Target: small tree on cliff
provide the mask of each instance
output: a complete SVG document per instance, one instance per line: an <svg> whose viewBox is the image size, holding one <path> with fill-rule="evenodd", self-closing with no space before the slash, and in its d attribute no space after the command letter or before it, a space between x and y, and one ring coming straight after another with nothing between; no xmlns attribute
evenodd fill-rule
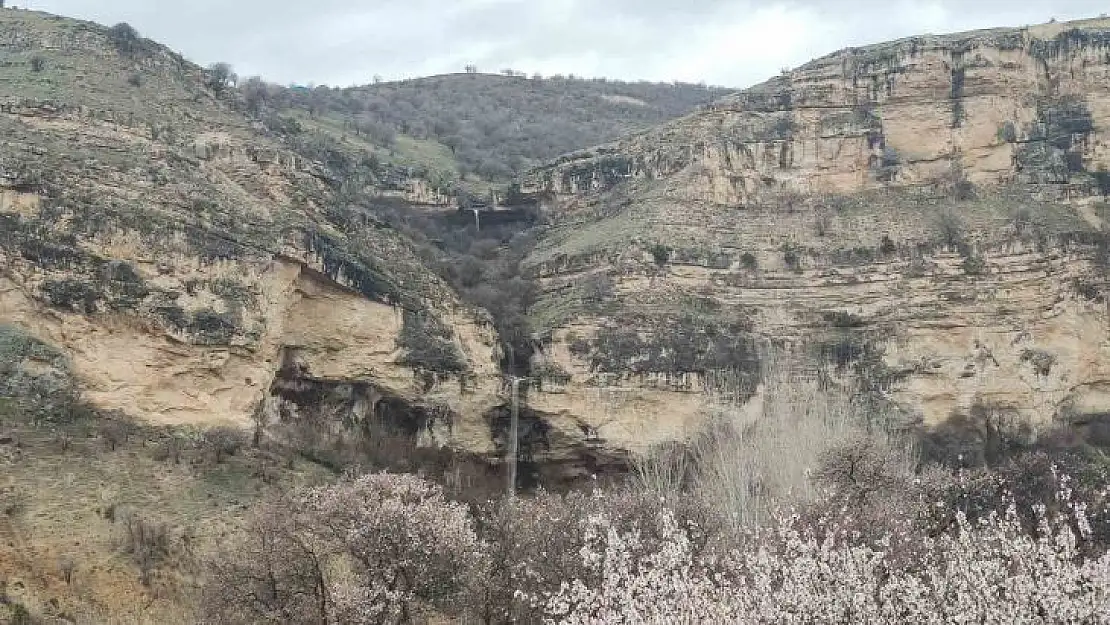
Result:
<svg viewBox="0 0 1110 625"><path fill-rule="evenodd" d="M209 66L206 72L206 85L218 94L225 92L228 88L234 86L238 81L238 76L235 74L231 65L225 62L218 62Z"/></svg>
<svg viewBox="0 0 1110 625"><path fill-rule="evenodd" d="M111 27L108 32L109 38L115 46L118 52L124 56L132 56L138 51L141 42L141 38L139 34L133 27L126 23L121 22Z"/></svg>

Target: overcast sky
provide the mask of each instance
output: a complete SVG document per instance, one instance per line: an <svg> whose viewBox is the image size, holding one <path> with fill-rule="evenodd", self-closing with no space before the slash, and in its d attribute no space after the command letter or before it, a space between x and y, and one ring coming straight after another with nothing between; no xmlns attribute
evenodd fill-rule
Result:
<svg viewBox="0 0 1110 625"><path fill-rule="evenodd" d="M242 77L257 74L279 83L347 85L368 83L377 74L388 80L460 71L469 62L490 73L505 68L547 75L557 73L630 79L679 80L745 88L782 70L838 49L922 33L940 33L1003 25L1019 25L1096 16L1110 10L1107 0L809 0L752 2L747 0L190 0L9 0L10 4L112 24L125 20L145 35L173 47L197 63L230 61Z"/></svg>

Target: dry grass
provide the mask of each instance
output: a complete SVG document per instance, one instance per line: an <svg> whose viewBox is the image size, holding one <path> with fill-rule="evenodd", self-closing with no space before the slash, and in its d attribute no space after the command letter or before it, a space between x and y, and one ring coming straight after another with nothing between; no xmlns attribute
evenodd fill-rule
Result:
<svg viewBox="0 0 1110 625"><path fill-rule="evenodd" d="M19 453L0 457L0 475L22 494L18 514L0 516L0 582L6 582L8 596L38 617L69 618L74 622L91 624L134 623L169 624L191 622L198 568L194 554L222 540L239 525L244 508L276 488L261 478L266 464L280 468L280 483L285 486L319 482L323 474L305 464L290 467L262 451L242 453L215 465L206 450L194 448L183 453L181 464L155 460L166 433L138 429L111 452L92 423L77 424L63 446L58 432L35 429L7 417L0 426L20 443ZM136 523L159 532L157 545L134 543Z"/></svg>

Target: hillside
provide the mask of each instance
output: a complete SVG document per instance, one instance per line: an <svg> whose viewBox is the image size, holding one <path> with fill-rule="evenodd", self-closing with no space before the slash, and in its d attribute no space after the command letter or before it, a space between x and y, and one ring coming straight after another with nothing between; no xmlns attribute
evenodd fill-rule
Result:
<svg viewBox="0 0 1110 625"><path fill-rule="evenodd" d="M312 87L281 87L250 78L241 85L249 108L259 113L292 117L307 129L335 133L354 141L365 141L383 161L427 169L427 178L438 183L463 178L502 183L553 157L679 117L730 92L726 89L679 83L637 83L557 77L546 78L470 73L438 76L349 88Z"/></svg>
<svg viewBox="0 0 1110 625"><path fill-rule="evenodd" d="M917 38L836 52L678 120L558 159L531 173L524 188L556 195L547 208L552 220L523 266L543 287L530 319L552 337L536 367L566 372L558 389L531 397L531 407L569 433L585 423L614 445L644 445L640 432L690 432L715 396L759 397L759 344L789 345L810 355L803 377L824 376L863 388L878 405L897 412L899 425L965 422L975 432L990 430L981 420L1041 424L1054 420L1093 424L1106 413L1110 322L1106 308L1106 231L1110 127L1110 21L1090 21Z"/></svg>
<svg viewBox="0 0 1110 625"><path fill-rule="evenodd" d="M539 499L521 508L486 505L507 485L503 462L518 447L517 487L603 485L656 451L702 447L698 471L753 471L736 482L747 497L804 484L832 437L897 430L921 434L924 459L969 466L1013 449L1055 448L1029 433L1052 422L1075 427L1064 433L1105 449L1109 414L1110 126L1110 20L915 38L836 52L739 94L694 86L461 74L346 89L280 87L200 68L122 24L111 28L24 10L0 9L0 621L32 615L47 622L193 623L214 561L245 575L315 553L267 544L274 527L304 522L275 497L304 485L333 484L344 472L388 469L419 474L443 486L458 526L438 527L445 508L425 507L426 483L379 478L406 507L415 504L438 546L404 540L427 557L472 529L503 541L482 584L485 601L529 612L518 582L560 588L570 565L548 553L583 554L567 511L591 517L601 498ZM475 193L495 188L518 203L495 210L454 210L459 178ZM226 540L261 521L259 556L244 542L227 558ZM511 445L511 376L522 375L518 445ZM617 516L659 513L655 492L646 503L614 499ZM223 589L242 622L252 622L238 601L251 583ZM345 585L346 561L329 578L353 602L362 589ZM339 494L331 512L378 514ZM293 570L290 595L320 580ZM453 615L476 607L443 601L435 607ZM271 622L298 622L287 613L270 612Z"/></svg>
<svg viewBox="0 0 1110 625"><path fill-rule="evenodd" d="M123 517L92 522L97 488L120 493L115 505L199 530L197 549L206 548L239 504L297 472L258 476L259 464L286 465L269 451L227 464L202 441L224 440L214 449L240 449L240 436L299 451L311 461L307 473L342 471L369 435L401 465L414 461L416 444L445 445L477 458L497 452L486 414L503 406L499 362L501 349L487 313L463 303L431 267L424 249L376 217L375 197L344 185L326 159L240 113L225 82L126 27L106 27L23 10L0 11L0 361L0 457L5 514L0 519L0 572L4 601L16 596L39 614L79 608L93 615L151 608L142 622L164 622L188 588L188 578L159 581L148 595L128 557L111 549ZM59 586L57 560L66 550L81 551L86 583L76 607L73 596L52 608L47 601ZM168 436L187 460L183 472L129 484L134 475L156 473L146 456ZM89 526L88 535L56 529L68 521ZM294 453L286 466L291 470L305 462ZM51 467L68 465L68 478ZM131 463L115 453L138 455ZM114 422L124 430L102 430Z"/></svg>

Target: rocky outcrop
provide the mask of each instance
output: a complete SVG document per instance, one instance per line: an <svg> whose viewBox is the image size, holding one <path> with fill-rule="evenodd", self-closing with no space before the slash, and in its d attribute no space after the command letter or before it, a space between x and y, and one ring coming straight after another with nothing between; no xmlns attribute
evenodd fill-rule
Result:
<svg viewBox="0 0 1110 625"><path fill-rule="evenodd" d="M1110 325L1105 296L1108 240L1102 228L1110 182L1110 21L1094 21L918 38L834 53L667 125L558 160L532 173L523 190L555 194L547 207L553 222L526 264L545 289L532 317L550 338L536 363L563 374L557 388L529 399L554 422L580 425L579 444L602 437L610 446L633 449L695 430L711 406L722 399L744 401L759 393L760 357L767 345L791 346L809 355L803 374L853 380L869 393L927 424L988 407L1037 419L1084 419L1110 412L1105 396Z"/></svg>
<svg viewBox="0 0 1110 625"><path fill-rule="evenodd" d="M357 385L407 410L435 411L445 423L420 442L481 455L496 452L484 414L502 404L499 343L486 313L466 307L423 261L410 241L373 217L371 194L351 195L329 166L248 120L206 86L202 71L146 39L123 45L102 27L27 12L1 11L0 50L19 53L0 70L0 324L12 324L66 355L86 397L96 405L158 424L250 424L262 406L275 403L293 371L295 380L327 386ZM42 72L30 67L31 54L44 58ZM434 200L431 189L408 190Z"/></svg>
<svg viewBox="0 0 1110 625"><path fill-rule="evenodd" d="M810 63L756 87L714 103L701 112L617 142L563 158L531 175L530 186L567 194L608 189L627 179L672 179L672 197L731 205L751 205L775 201L778 192L840 193L951 180L954 170L975 185L1013 181L1053 186L1053 191L1071 198L1110 188L1103 173L1110 162L1105 128L1098 123L1109 115L1110 23L1104 19L1015 30L980 31L958 35L918 37L870 47L844 50Z"/></svg>

